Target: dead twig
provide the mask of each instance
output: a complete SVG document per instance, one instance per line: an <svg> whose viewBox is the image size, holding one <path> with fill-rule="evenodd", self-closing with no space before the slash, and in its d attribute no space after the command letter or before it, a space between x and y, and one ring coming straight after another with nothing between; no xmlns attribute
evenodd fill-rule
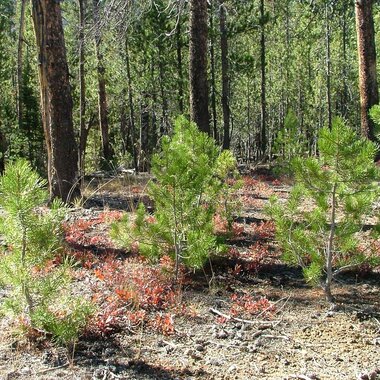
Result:
<svg viewBox="0 0 380 380"><path fill-rule="evenodd" d="M270 326L279 321L272 321L252 320L248 320L235 317L223 313L216 309L212 308L211 308L208 310L212 313L222 317L228 320L232 320L238 322L255 325L258 324L266 325Z"/></svg>
<svg viewBox="0 0 380 380"><path fill-rule="evenodd" d="M267 335L260 335L260 338L274 339L289 340L291 339L287 336L283 336L279 335L279 336L274 335L270 335L266 334Z"/></svg>
<svg viewBox="0 0 380 380"><path fill-rule="evenodd" d="M44 370L42 370L36 373L36 375L45 374L49 372L65 368L69 366L70 364L71 363L68 363L64 364L60 366L48 368Z"/></svg>
<svg viewBox="0 0 380 380"><path fill-rule="evenodd" d="M314 380L308 376L300 374L299 375L295 374L296 375L290 375L286 378L291 379L309 380Z"/></svg>

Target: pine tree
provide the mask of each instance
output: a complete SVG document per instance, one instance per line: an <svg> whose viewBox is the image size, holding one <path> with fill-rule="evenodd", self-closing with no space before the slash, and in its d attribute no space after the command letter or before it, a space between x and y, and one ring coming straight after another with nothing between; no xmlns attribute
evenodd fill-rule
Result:
<svg viewBox="0 0 380 380"><path fill-rule="evenodd" d="M67 348L72 348L92 309L89 303L82 299L72 297L69 290L71 262L67 259L60 265L52 265L53 259L62 252L62 224L65 209L59 200L53 200L50 210L41 208L49 196L46 187L47 183L34 172L26 161L20 160L7 166L4 174L0 180L0 206L3 212L0 218L0 232L5 242L5 249L0 249L0 284L8 287L7 296L1 305L4 311L23 320L27 326L44 330L52 335L57 342L66 344Z"/></svg>
<svg viewBox="0 0 380 380"><path fill-rule="evenodd" d="M112 235L121 245L129 247L133 242L138 242L140 252L152 258L159 257L164 254L170 254L176 260L177 268L180 262L191 268L202 268L208 258L221 248L214 233L213 217L222 204L226 218L230 217L229 196L230 189L226 181L227 177L235 172L236 161L231 152L225 149L221 154L213 139L205 133L200 132L194 123L190 123L184 118L179 118L176 123L174 134L172 138L167 137L162 140L162 152L154 156L152 166L152 172L156 180L150 183L148 191L154 202L155 208L154 216L146 214L145 206L141 205L137 211L137 217L133 222L127 219L113 226Z"/></svg>
<svg viewBox="0 0 380 380"><path fill-rule="evenodd" d="M324 290L327 300L333 303L331 288L334 278L344 270L352 269L366 262L371 263L372 258L359 251L360 236L366 217L372 214L374 203L380 195L378 181L380 177L379 172L373 161L377 148L372 142L358 137L354 131L346 126L342 120L337 118L333 122L331 130L325 128L321 130L319 138L319 148L320 156L316 158L297 158L292 165L296 176L296 183L285 206L273 199L268 210L276 224L276 236L284 252L285 260L295 265L300 265L303 269L306 279L313 284L320 284Z"/></svg>

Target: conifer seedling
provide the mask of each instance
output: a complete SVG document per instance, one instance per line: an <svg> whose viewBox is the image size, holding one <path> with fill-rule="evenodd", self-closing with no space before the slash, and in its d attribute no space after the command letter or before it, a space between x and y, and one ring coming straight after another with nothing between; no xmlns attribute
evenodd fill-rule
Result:
<svg viewBox="0 0 380 380"><path fill-rule="evenodd" d="M8 165L4 174L0 179L0 233L4 239L5 244L0 250L0 285L7 288L7 297L0 303L1 311L22 320L26 326L44 331L52 335L55 341L64 344L68 347L72 347L92 310L91 305L82 299L71 296L69 287L71 280L70 272L71 266L70 260L66 259L59 265L52 264L54 257L63 250L62 239L63 239L62 222L66 211L60 201L55 200L49 209L43 205L48 200L49 195L46 189L46 181L42 180L26 161L20 160Z"/></svg>
<svg viewBox="0 0 380 380"><path fill-rule="evenodd" d="M210 255L222 249L214 233L213 218L218 209L231 222L232 203L231 188L226 182L228 176L236 176L236 161L231 152L227 151L220 152L213 139L206 134L199 131L196 125L181 117L176 122L173 136L163 138L161 152L153 157L152 164L152 170L155 180L150 182L148 189L149 194L154 202L154 215L148 215L143 204L138 207L136 219L132 221L126 217L123 221L115 223L112 229L112 237L123 246L130 247L133 243L138 242L140 252L151 258L157 258L165 254L171 255L175 259L177 269L180 262L193 269L202 268Z"/></svg>
<svg viewBox="0 0 380 380"><path fill-rule="evenodd" d="M296 183L286 203L282 204L277 199L272 199L268 211L275 221L276 227L276 237L284 253L284 259L292 264L301 266L305 277L310 283L321 285L329 302L335 302L331 289L333 281L340 272L353 269L364 263L375 264L380 258L367 255L359 250L360 234L368 217L373 216L374 204L379 198L379 171L374 162L376 147L372 142L360 137L337 117L333 122L332 129L325 128L320 131L318 146L319 150L319 157L295 159L292 165L295 173Z"/></svg>

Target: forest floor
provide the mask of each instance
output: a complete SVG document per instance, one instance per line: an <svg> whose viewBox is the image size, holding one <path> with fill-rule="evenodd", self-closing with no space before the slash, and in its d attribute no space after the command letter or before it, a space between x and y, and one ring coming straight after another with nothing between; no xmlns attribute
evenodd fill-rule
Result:
<svg viewBox="0 0 380 380"><path fill-rule="evenodd" d="M66 223L66 239L77 262L74 272L76 292L94 301L99 306L95 316L90 322L87 331L76 346L74 358L70 358L65 348L57 348L42 336L24 338L13 334L10 320L0 319L0 379L152 379L372 379L380 379L380 271L349 273L341 277L333 290L337 298L337 308L331 311L320 290L306 284L300 269L288 266L281 261L279 250L273 240L274 226L264 217L263 208L272 193L285 199L291 186L270 176L252 173L244 177L244 186L239 193L243 206L234 226L234 235L228 240L229 252L225 258L213 261L214 278L210 286L211 268L206 268L205 273L182 274L180 286L172 283L170 275L172 264L168 258L153 266L133 252L126 252L114 246L108 235L110 223L135 208L138 201L142 200L149 205L149 200L145 194L145 187L148 177L138 176L111 180L99 179L86 186L88 198L85 208L72 209Z"/></svg>

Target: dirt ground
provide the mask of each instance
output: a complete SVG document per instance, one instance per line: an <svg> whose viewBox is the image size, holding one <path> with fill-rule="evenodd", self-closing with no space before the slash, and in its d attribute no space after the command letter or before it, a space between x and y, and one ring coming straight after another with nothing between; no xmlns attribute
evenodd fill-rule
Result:
<svg viewBox="0 0 380 380"><path fill-rule="evenodd" d="M238 255L214 264L214 281L210 287L204 274L197 274L182 287L178 304L185 305L187 312L172 312L173 331L165 335L143 323L102 336L85 335L77 344L74 358L69 359L65 349L56 347L46 340L30 342L12 333L10 319L0 319L0 379L152 379L299 379L303 380L316 379L380 379L380 275L378 271L346 274L340 278L333 290L337 298L337 307L332 310L324 300L322 292L306 284L299 269L290 267L281 262L278 251L271 238L262 234L256 227L262 225L262 208L271 192L285 196L289 188L268 178L252 177L255 182L250 185L260 190L243 193L246 204L238 219L243 229L238 237L230 240L229 244ZM136 195L141 196L144 189L131 184L125 192L120 192L118 188L104 187L86 204L89 208L73 210L73 218L95 219L103 210L102 202L112 209L131 208ZM118 255L121 265L135 265L123 259L129 255L102 241L99 245L95 238L108 233L108 221L103 221L91 226L82 242L94 255L111 253ZM268 242L268 254L252 271L241 260L247 248L261 239ZM230 306L242 299L268 300L271 306L254 313L233 314ZM76 287L84 292L90 292L98 281L91 266L83 276L78 276ZM0 290L0 303L7 290ZM160 310L163 316L167 310Z"/></svg>

